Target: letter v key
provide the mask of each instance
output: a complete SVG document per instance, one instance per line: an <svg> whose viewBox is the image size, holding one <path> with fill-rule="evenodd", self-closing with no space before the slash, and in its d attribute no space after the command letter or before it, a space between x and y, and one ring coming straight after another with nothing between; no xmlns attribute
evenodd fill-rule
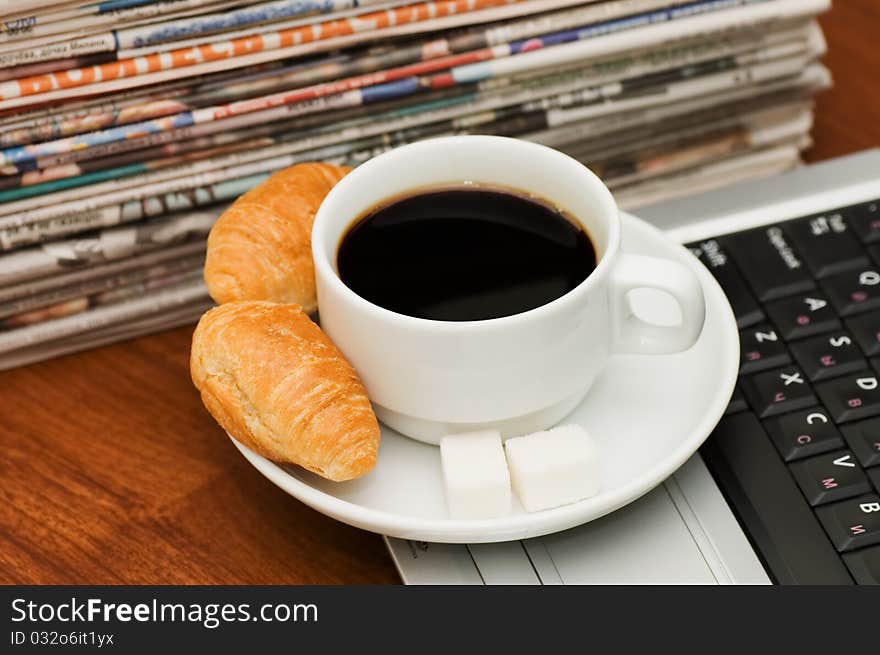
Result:
<svg viewBox="0 0 880 655"><path fill-rule="evenodd" d="M833 464L838 466L847 467L855 467L854 461L853 463L851 454L845 454L833 460Z"/></svg>

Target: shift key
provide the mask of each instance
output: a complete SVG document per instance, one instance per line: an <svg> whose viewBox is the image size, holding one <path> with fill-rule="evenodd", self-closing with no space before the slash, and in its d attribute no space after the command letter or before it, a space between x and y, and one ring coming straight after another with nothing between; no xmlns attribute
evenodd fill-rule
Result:
<svg viewBox="0 0 880 655"><path fill-rule="evenodd" d="M779 226L772 225L728 236L721 240L721 245L730 255L760 301L765 302L808 291L815 288L816 284L802 260Z"/></svg>
<svg viewBox="0 0 880 655"><path fill-rule="evenodd" d="M708 268L724 291L729 301L739 328L742 329L757 324L765 318L764 312L758 304L745 281L717 240L712 238L703 241L693 243L688 246L692 253Z"/></svg>

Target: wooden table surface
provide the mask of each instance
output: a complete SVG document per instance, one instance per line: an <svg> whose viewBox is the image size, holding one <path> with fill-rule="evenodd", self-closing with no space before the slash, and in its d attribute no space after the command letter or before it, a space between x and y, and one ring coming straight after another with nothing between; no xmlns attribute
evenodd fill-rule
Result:
<svg viewBox="0 0 880 655"><path fill-rule="evenodd" d="M285 494L261 476L238 453L203 408L187 374L191 327L170 331L0 374L0 583L196 583L215 584L396 583L400 581L379 537L325 518ZM819 99L811 162L880 145L880 50L874 40L880 32L880 3L875 0L837 0L833 11L822 19L831 50L826 59L835 77L836 88Z"/></svg>

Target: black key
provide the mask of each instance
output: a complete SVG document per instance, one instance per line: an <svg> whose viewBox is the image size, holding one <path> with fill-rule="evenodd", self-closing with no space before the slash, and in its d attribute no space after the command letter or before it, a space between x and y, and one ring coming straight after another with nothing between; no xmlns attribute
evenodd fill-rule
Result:
<svg viewBox="0 0 880 655"><path fill-rule="evenodd" d="M864 353L869 357L880 355L880 312L872 312L847 319L845 323Z"/></svg>
<svg viewBox="0 0 880 655"><path fill-rule="evenodd" d="M880 585L880 546L875 546L850 553L847 553L842 556L843 560L858 585Z"/></svg>
<svg viewBox="0 0 880 655"><path fill-rule="evenodd" d="M876 491L880 492L880 468L874 468L866 470L869 477Z"/></svg>
<svg viewBox="0 0 880 655"><path fill-rule="evenodd" d="M751 413L746 412L723 418L701 450L703 458L775 581L781 584L853 584L850 576L769 440L761 425Z"/></svg>
<svg viewBox="0 0 880 655"><path fill-rule="evenodd" d="M880 414L880 383L876 374L868 369L829 381L817 383L816 392L836 423L841 423L868 418Z"/></svg>
<svg viewBox="0 0 880 655"><path fill-rule="evenodd" d="M859 236L863 243L871 243L880 242L880 204L876 201L848 208L843 212L848 223Z"/></svg>
<svg viewBox="0 0 880 655"><path fill-rule="evenodd" d="M747 285L734 264L723 250L717 240L711 239L704 241L688 245L694 254L712 273L724 291L732 307L739 328L744 328L764 320L764 312L758 304Z"/></svg>
<svg viewBox="0 0 880 655"><path fill-rule="evenodd" d="M765 302L808 291L815 288L815 282L800 259L788 242L780 226L769 226L732 235L723 239L721 243L736 263L759 300Z"/></svg>
<svg viewBox="0 0 880 655"><path fill-rule="evenodd" d="M821 278L845 271L870 265L869 260L860 243L850 229L843 215L838 212L826 214L784 223L783 229L814 276Z"/></svg>
<svg viewBox="0 0 880 655"><path fill-rule="evenodd" d="M821 281L821 285L840 315L845 317L880 308L880 270L872 267L856 270L827 278Z"/></svg>
<svg viewBox="0 0 880 655"><path fill-rule="evenodd" d="M725 411L725 415L736 413L741 411L745 411L748 407L746 400L738 383L735 387L733 394L726 410Z"/></svg>
<svg viewBox="0 0 880 655"><path fill-rule="evenodd" d="M803 341L791 345L791 349L796 361L804 371L811 382L833 378L867 368L867 363L854 339L846 331L838 331Z"/></svg>
<svg viewBox="0 0 880 655"><path fill-rule="evenodd" d="M875 493L843 501L818 508L816 512L823 526L839 552L846 552L880 543L880 498Z"/></svg>
<svg viewBox="0 0 880 655"><path fill-rule="evenodd" d="M841 322L825 296L820 293L813 293L793 297L767 304L765 308L770 319L780 332L783 339L787 341L825 333L841 327Z"/></svg>
<svg viewBox="0 0 880 655"><path fill-rule="evenodd" d="M812 390L803 373L798 367L790 366L756 374L742 379L741 383L744 394L750 406L762 418L809 407L817 402Z"/></svg>
<svg viewBox="0 0 880 655"><path fill-rule="evenodd" d="M816 506L849 498L871 492L871 486L863 470L859 466L853 453L845 450L840 450L806 459L792 464L790 469L807 500L812 506Z"/></svg>
<svg viewBox="0 0 880 655"><path fill-rule="evenodd" d="M783 415L766 420L764 424L779 452L786 461L792 461L845 447L840 433L824 409L819 407L814 407L809 409Z"/></svg>
<svg viewBox="0 0 880 655"><path fill-rule="evenodd" d="M771 368L782 366L792 361L789 352L776 331L770 325L765 324L747 329L740 331L740 373L744 375L753 373Z"/></svg>
<svg viewBox="0 0 880 655"><path fill-rule="evenodd" d="M866 468L880 465L880 417L843 426L842 432L848 446L854 452L862 466Z"/></svg>

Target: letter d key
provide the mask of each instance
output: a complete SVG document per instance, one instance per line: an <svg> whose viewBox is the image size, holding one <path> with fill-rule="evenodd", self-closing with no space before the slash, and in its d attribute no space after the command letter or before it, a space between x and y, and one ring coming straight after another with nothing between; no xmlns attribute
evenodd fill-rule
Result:
<svg viewBox="0 0 880 655"><path fill-rule="evenodd" d="M875 375L864 370L859 372L816 384L816 392L831 414L832 419L838 424L872 417L880 414L880 383Z"/></svg>

